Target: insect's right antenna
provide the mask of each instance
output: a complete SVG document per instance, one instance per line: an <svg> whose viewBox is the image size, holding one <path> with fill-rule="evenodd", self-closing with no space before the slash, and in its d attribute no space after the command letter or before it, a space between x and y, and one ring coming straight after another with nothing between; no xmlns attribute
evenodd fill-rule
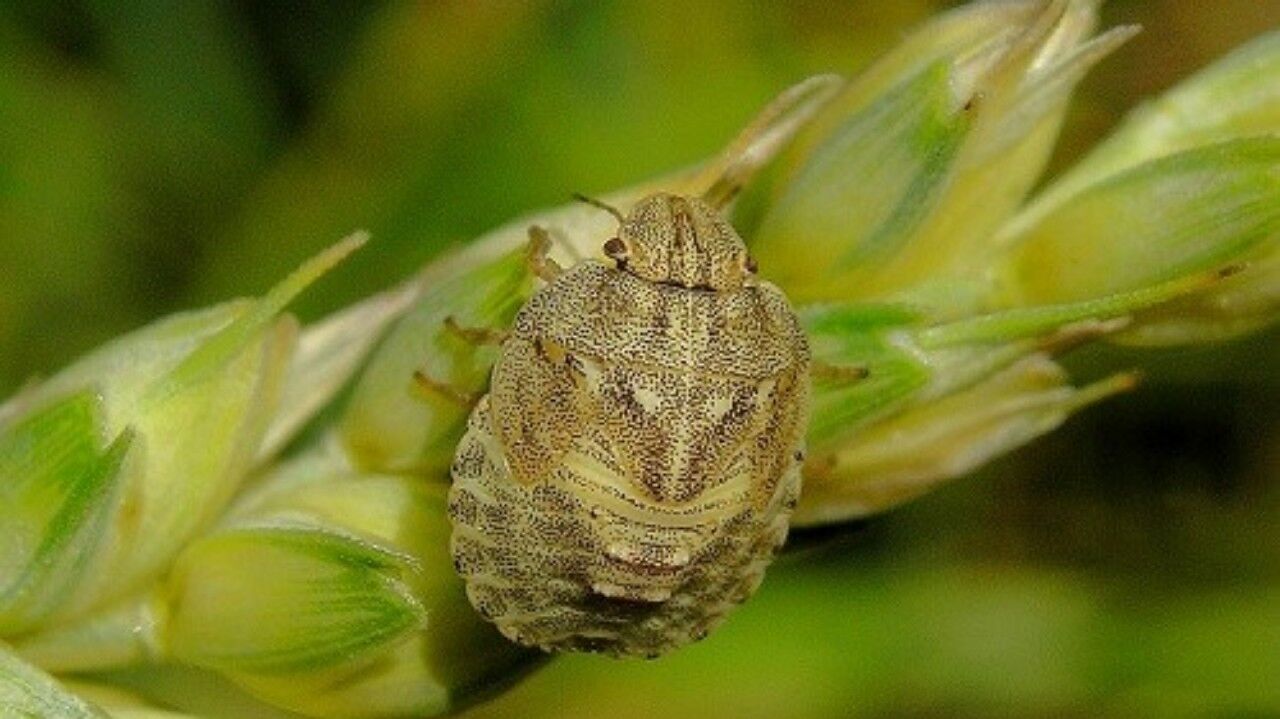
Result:
<svg viewBox="0 0 1280 719"><path fill-rule="evenodd" d="M604 210L614 216L621 225L625 220L624 215L616 208L600 200L578 193L573 193L572 196L575 200L591 205Z"/></svg>
<svg viewBox="0 0 1280 719"><path fill-rule="evenodd" d="M730 202L763 165L773 158L798 129L829 101L845 83L839 75L827 74L809 78L787 89L767 106L760 113L730 144L713 167L720 167L718 175L702 196L709 204L721 209Z"/></svg>

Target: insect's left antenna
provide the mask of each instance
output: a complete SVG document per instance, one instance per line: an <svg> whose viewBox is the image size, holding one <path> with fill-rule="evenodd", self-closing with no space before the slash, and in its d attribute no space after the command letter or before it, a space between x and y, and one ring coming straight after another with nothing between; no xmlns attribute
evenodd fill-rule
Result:
<svg viewBox="0 0 1280 719"><path fill-rule="evenodd" d="M572 196L575 200L597 207L608 212L616 218L620 224L625 221L625 217L617 208L602 201L579 193L573 193Z"/></svg>

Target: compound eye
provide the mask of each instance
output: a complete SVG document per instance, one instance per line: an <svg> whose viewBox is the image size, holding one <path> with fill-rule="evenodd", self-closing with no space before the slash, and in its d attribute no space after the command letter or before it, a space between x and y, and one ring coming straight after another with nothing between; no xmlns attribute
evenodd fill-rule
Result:
<svg viewBox="0 0 1280 719"><path fill-rule="evenodd" d="M748 255L744 263L745 270L749 273L755 275L758 270L758 266L754 257Z"/></svg>
<svg viewBox="0 0 1280 719"><path fill-rule="evenodd" d="M606 256L615 259L620 259L626 255L626 247L624 242L618 237L613 237L604 243L603 247L603 251Z"/></svg>

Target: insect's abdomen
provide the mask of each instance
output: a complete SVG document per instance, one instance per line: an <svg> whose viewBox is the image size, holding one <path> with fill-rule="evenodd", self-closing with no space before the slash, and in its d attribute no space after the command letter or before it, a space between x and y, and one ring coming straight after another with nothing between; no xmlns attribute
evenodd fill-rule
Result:
<svg viewBox="0 0 1280 719"><path fill-rule="evenodd" d="M513 640L546 648L654 656L703 636L759 586L765 568L785 538L790 511L800 490L800 467L808 401L808 347L797 321L777 291L763 285L731 293L708 293L656 285L589 262L576 266L534 295L518 314L494 370L489 395L476 406L455 457L449 510L454 524L450 547L472 604Z"/></svg>
<svg viewBox="0 0 1280 719"><path fill-rule="evenodd" d="M618 655L654 656L706 635L732 607L754 593L774 552L785 540L790 509L798 495L800 480L798 454L762 507L746 494L728 492L697 505L664 509L634 502L616 488L619 479L612 471L598 431L586 428L550 475L530 484L514 480L496 432L488 397L476 407L456 456L449 509L454 525L450 548L473 605L512 640L549 649L597 651Z"/></svg>

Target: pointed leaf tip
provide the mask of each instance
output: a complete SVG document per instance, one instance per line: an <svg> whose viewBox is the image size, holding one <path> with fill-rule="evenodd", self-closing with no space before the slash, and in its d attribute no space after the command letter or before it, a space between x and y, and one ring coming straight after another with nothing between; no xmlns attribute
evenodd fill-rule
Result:
<svg viewBox="0 0 1280 719"><path fill-rule="evenodd" d="M190 381L206 369L218 366L235 353L257 332L275 317L304 290L348 256L367 242L368 232L357 231L306 261L252 305L239 317L187 357L173 373L173 381L157 390L163 392L178 384Z"/></svg>
<svg viewBox="0 0 1280 719"><path fill-rule="evenodd" d="M262 322L281 311L306 288L367 242L370 237L366 231L357 231L309 259L266 294L252 314L261 317Z"/></svg>

